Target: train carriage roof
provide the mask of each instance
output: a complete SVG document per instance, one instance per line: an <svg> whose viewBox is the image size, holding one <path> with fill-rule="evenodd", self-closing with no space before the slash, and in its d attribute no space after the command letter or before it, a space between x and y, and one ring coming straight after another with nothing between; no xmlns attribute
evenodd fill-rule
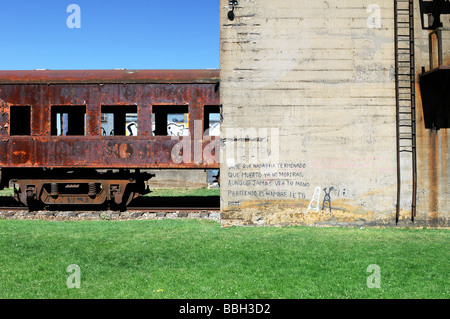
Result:
<svg viewBox="0 0 450 319"><path fill-rule="evenodd" d="M219 82L219 78L220 70L216 69L178 70L142 70L120 69L113 69L111 70L0 70L0 84L49 84L72 83L215 83Z"/></svg>

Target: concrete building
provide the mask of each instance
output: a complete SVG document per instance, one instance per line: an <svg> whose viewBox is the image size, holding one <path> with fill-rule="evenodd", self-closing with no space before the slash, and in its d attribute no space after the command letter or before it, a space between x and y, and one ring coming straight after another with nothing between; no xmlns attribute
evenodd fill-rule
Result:
<svg viewBox="0 0 450 319"><path fill-rule="evenodd" d="M428 112L424 105L419 80L421 74L438 65L430 66L429 39L432 24L433 2L448 7L449 1L413 1L413 12L408 1L374 0L240 0L233 10L230 0L220 0L221 101L223 114L221 156L221 199L222 225L333 225L354 226L377 225L422 226L447 226L450 213L450 189L448 173L450 168L448 127L450 82L447 68L440 66L440 101L439 126L426 127L424 115ZM450 34L444 30L441 35L444 67L450 62ZM444 13L440 17L433 15L435 23L439 17L443 27L450 27L450 15ZM415 71L411 77L402 78L403 69ZM414 21L409 23L409 13L414 13Z"/></svg>

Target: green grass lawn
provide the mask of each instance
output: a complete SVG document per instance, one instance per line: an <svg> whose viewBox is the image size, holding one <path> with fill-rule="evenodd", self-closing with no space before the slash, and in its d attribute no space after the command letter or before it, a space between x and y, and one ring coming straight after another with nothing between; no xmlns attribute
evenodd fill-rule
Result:
<svg viewBox="0 0 450 319"><path fill-rule="evenodd" d="M218 223L204 220L161 220L57 222L37 220L0 220L0 298L256 298L278 298L289 299L312 298L449 298L449 231L444 229L309 228L305 227L260 228L221 228ZM79 265L81 273L81 288L67 288L66 279L73 273L66 270L71 264ZM381 288L368 288L367 279L371 274L366 268L373 263L380 267Z"/></svg>
<svg viewBox="0 0 450 319"><path fill-rule="evenodd" d="M2 190L0 190L0 197L6 197L13 196L14 192L14 190L10 188L6 188Z"/></svg>

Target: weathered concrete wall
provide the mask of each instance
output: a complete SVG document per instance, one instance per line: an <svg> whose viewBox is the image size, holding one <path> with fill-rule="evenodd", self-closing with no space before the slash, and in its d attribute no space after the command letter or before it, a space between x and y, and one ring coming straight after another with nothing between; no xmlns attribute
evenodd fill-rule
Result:
<svg viewBox="0 0 450 319"><path fill-rule="evenodd" d="M397 175L396 158L396 139L394 27L393 0L377 1L375 6L371 0L340 0L317 1L295 0L241 0L235 11L236 17L234 21L227 20L228 1L221 0L221 101L223 108L221 163L221 193L222 225L395 225ZM410 215L402 213L400 224L408 225ZM410 203L406 197L401 203L401 208L408 211ZM428 220L421 219L422 224L428 224ZM448 210L444 218L448 219Z"/></svg>
<svg viewBox="0 0 450 319"><path fill-rule="evenodd" d="M180 170L172 169L166 170L162 169L148 170L145 171L156 175L149 180L149 185L150 189L164 189L187 188L201 188L208 187L206 170L198 170L184 169L186 170L178 169Z"/></svg>
<svg viewBox="0 0 450 319"><path fill-rule="evenodd" d="M448 221L450 209L450 181L449 177L450 165L449 149L450 139L448 129L433 130L425 128L423 111L420 88L417 80L416 85L417 97L416 101L417 107L417 140L418 154L417 158L418 162L417 220L428 220L431 224L440 225L443 219ZM428 36L430 31L422 29L421 24L419 1L415 1L415 51L416 79L422 71L423 66L426 71L430 70L429 61L429 51ZM450 31L443 32L443 47L444 57L443 61L444 65L450 65ZM441 20L444 27L450 28L450 15L442 15ZM433 64L437 67L437 58L435 57ZM437 52L437 48L434 48L434 52ZM450 91L449 85L447 93Z"/></svg>

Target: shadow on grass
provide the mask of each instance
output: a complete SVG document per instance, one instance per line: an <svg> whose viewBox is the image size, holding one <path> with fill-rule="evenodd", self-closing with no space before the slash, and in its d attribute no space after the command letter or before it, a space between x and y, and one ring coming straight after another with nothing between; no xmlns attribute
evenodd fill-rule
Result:
<svg viewBox="0 0 450 319"><path fill-rule="evenodd" d="M0 206L11 207L25 207L24 205L17 201L11 196L0 196Z"/></svg>

